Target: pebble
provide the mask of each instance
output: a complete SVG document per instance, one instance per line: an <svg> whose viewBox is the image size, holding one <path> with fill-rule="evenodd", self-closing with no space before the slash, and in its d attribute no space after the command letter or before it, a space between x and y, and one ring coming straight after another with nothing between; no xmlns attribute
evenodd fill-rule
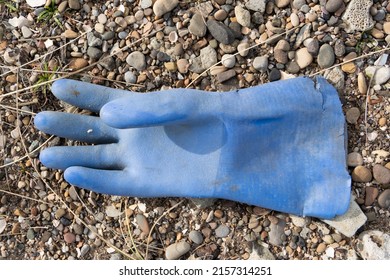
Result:
<svg viewBox="0 0 390 280"><path fill-rule="evenodd" d="M297 14L295 13L291 13L290 20L291 20L291 24L295 27L296 27L300 24L300 20Z"/></svg>
<svg viewBox="0 0 390 280"><path fill-rule="evenodd" d="M67 1L63 1L58 5L58 9L57 7L59 13L63 13L66 9L68 5L68 2Z"/></svg>
<svg viewBox="0 0 390 280"><path fill-rule="evenodd" d="M6 220L1 218L0 219L0 234L4 231L7 225Z"/></svg>
<svg viewBox="0 0 390 280"><path fill-rule="evenodd" d="M361 165L363 165L363 158L361 154L357 152L352 152L348 154L347 159L347 165L351 167L355 167Z"/></svg>
<svg viewBox="0 0 390 280"><path fill-rule="evenodd" d="M344 40L339 39L337 40L336 41L334 47L334 51L336 56L338 57L342 57L345 53L346 50L345 45L343 41Z"/></svg>
<svg viewBox="0 0 390 280"><path fill-rule="evenodd" d="M305 46L306 46L309 53L314 56L317 56L319 51L319 41L316 39L311 39L311 38L305 41Z"/></svg>
<svg viewBox="0 0 390 280"><path fill-rule="evenodd" d="M248 55L249 51L248 47L249 48L250 47L249 43L245 42L240 43L237 47L237 50L242 57L246 57Z"/></svg>
<svg viewBox="0 0 390 280"><path fill-rule="evenodd" d="M372 179L372 175L371 171L367 168L363 166L356 166L352 173L352 177L353 181L358 182L366 183L371 181Z"/></svg>
<svg viewBox="0 0 390 280"><path fill-rule="evenodd" d="M242 26L247 27L249 27L251 22L251 16L249 11L245 9L241 6L237 5L234 10L235 12L237 22Z"/></svg>
<svg viewBox="0 0 390 280"><path fill-rule="evenodd" d="M224 71L217 74L217 80L221 83L222 83L230 79L235 76L236 76L236 74L235 70L231 69L231 70Z"/></svg>
<svg viewBox="0 0 390 280"><path fill-rule="evenodd" d="M101 50L95 47L88 47L87 54L91 59L99 59L102 55L103 54Z"/></svg>
<svg viewBox="0 0 390 280"><path fill-rule="evenodd" d="M317 60L318 64L321 68L327 68L333 65L335 61L335 54L333 48L328 44L324 44L320 47Z"/></svg>
<svg viewBox="0 0 390 280"><path fill-rule="evenodd" d="M390 183L390 169L387 168L379 164L375 164L373 168L373 176L376 181L380 184L386 184Z"/></svg>
<svg viewBox="0 0 390 280"><path fill-rule="evenodd" d="M328 0L326 3L325 7L328 12L333 13L337 11L343 4L343 0Z"/></svg>
<svg viewBox="0 0 390 280"><path fill-rule="evenodd" d="M360 93L364 95L365 94L367 93L367 83L364 75L361 71L358 75L358 89Z"/></svg>
<svg viewBox="0 0 390 280"><path fill-rule="evenodd" d="M274 245L277 246L278 246L282 245L283 239L282 241L282 236L284 236L284 229L286 225L286 222L282 219L278 219L276 225L275 223L271 221L269 235L269 242Z"/></svg>
<svg viewBox="0 0 390 280"><path fill-rule="evenodd" d="M24 38L30 38L32 35L32 31L27 27L26 26L22 26L21 28L22 34Z"/></svg>
<svg viewBox="0 0 390 280"><path fill-rule="evenodd" d="M379 260L381 261L386 260L390 260L390 235L377 230L371 230L362 232L359 236L359 240L356 247L358 252L364 260Z"/></svg>
<svg viewBox="0 0 390 280"><path fill-rule="evenodd" d="M188 71L189 65L189 61L186 59L182 58L177 61L177 67L179 72L183 74L186 74Z"/></svg>
<svg viewBox="0 0 390 280"><path fill-rule="evenodd" d="M76 201L80 200L78 198L78 194L76 188L73 186L71 186L68 191L69 195L72 199L72 200Z"/></svg>
<svg viewBox="0 0 390 280"><path fill-rule="evenodd" d="M215 233L217 237L222 238L227 237L230 231L229 227L226 227L228 226L222 224L223 225L218 226L215 230Z"/></svg>
<svg viewBox="0 0 390 280"><path fill-rule="evenodd" d="M307 218L303 217L297 216L291 214L289 215L291 220L292 224L298 227L304 228L303 227L310 223L310 218L306 217Z"/></svg>
<svg viewBox="0 0 390 280"><path fill-rule="evenodd" d="M190 21L189 28L188 27L189 32L199 37L204 37L207 31L206 25L203 18L201 14L195 13L197 14L194 14Z"/></svg>
<svg viewBox="0 0 390 280"><path fill-rule="evenodd" d="M75 234L80 235L83 233L84 229L83 225L82 225L75 223L73 225L73 230Z"/></svg>
<svg viewBox="0 0 390 280"><path fill-rule="evenodd" d="M383 25L383 31L387 34L389 35L390 33L390 20L389 22L385 22Z"/></svg>
<svg viewBox="0 0 390 280"><path fill-rule="evenodd" d="M138 225L142 232L146 234L149 234L150 230L149 224L146 218L143 214L137 214L135 218Z"/></svg>
<svg viewBox="0 0 390 280"><path fill-rule="evenodd" d="M271 82L276 81L281 79L281 72L276 68L274 68L270 71L269 76L269 81Z"/></svg>
<svg viewBox="0 0 390 280"><path fill-rule="evenodd" d="M390 78L390 67L384 67L386 66L379 68L376 72L373 80L374 84L379 85L381 85L387 82Z"/></svg>
<svg viewBox="0 0 390 280"><path fill-rule="evenodd" d="M224 44L226 45L231 44L235 40L235 36L234 31L224 24L215 20L211 19L210 18L207 22L207 27L212 36L219 42Z"/></svg>
<svg viewBox="0 0 390 280"><path fill-rule="evenodd" d="M386 189L380 194L378 198L378 202L379 206L386 209L390 208L390 189Z"/></svg>
<svg viewBox="0 0 390 280"><path fill-rule="evenodd" d="M374 27L371 31L371 35L375 38L378 39L382 39L386 36L385 35L382 31L375 28Z"/></svg>
<svg viewBox="0 0 390 280"><path fill-rule="evenodd" d="M142 9L146 9L152 6L153 2L152 0L141 0L140 3L140 5Z"/></svg>
<svg viewBox="0 0 390 280"><path fill-rule="evenodd" d="M275 258L274 256L268 248L255 242L251 242L250 245L252 245L251 248L251 252L249 258L249 260L275 260Z"/></svg>
<svg viewBox="0 0 390 280"><path fill-rule="evenodd" d="M104 25L100 23L96 23L94 28L98 33L103 34L105 30L105 29Z"/></svg>
<svg viewBox="0 0 390 280"><path fill-rule="evenodd" d="M283 8L289 5L290 4L290 0L275 0L275 5L279 8Z"/></svg>
<svg viewBox="0 0 390 280"><path fill-rule="evenodd" d="M378 196L379 192L377 188L368 186L365 189L365 206L371 206L374 202L375 200Z"/></svg>
<svg viewBox="0 0 390 280"><path fill-rule="evenodd" d="M347 237L352 237L357 231L361 227L367 222L367 218L360 208L358 204L351 197L350 205L348 211L344 215L338 216L331 220L321 220L331 226L341 233Z"/></svg>
<svg viewBox="0 0 390 280"><path fill-rule="evenodd" d="M235 56L234 55L226 54L224 55L223 55L221 60L223 65L228 68L233 68L235 66L236 60Z"/></svg>
<svg viewBox="0 0 390 280"><path fill-rule="evenodd" d="M79 0L68 0L68 4L70 8L76 10L80 10L81 8L81 6Z"/></svg>
<svg viewBox="0 0 390 280"><path fill-rule="evenodd" d="M178 5L179 1L177 0L158 0L154 3L153 7L153 11L156 16L156 17L160 17L167 13L171 11Z"/></svg>
<svg viewBox="0 0 390 280"><path fill-rule="evenodd" d="M97 17L99 23L104 24L108 23L107 22L107 16L105 14L101 13L100 15L99 13L98 19Z"/></svg>
<svg viewBox="0 0 390 280"><path fill-rule="evenodd" d="M60 219L62 217L66 214L66 210L62 208L59 208L55 213L55 215L56 219Z"/></svg>
<svg viewBox="0 0 390 280"><path fill-rule="evenodd" d="M35 233L33 229L31 228L30 227L27 231L26 235L27 239L32 240L35 238Z"/></svg>
<svg viewBox="0 0 390 280"><path fill-rule="evenodd" d="M218 62L217 54L216 50L209 45L209 46L206 47L201 49L200 54L200 58L201 64L204 69L206 69L212 66Z"/></svg>
<svg viewBox="0 0 390 280"><path fill-rule="evenodd" d="M266 55L262 56L260 56L255 58L253 61L253 67L257 70L262 72L267 70L268 66L268 56Z"/></svg>
<svg viewBox="0 0 390 280"><path fill-rule="evenodd" d="M316 252L320 254L321 253L325 252L326 248L326 244L325 243L321 243L317 246L316 251Z"/></svg>
<svg viewBox="0 0 390 280"><path fill-rule="evenodd" d="M302 6L306 4L306 0L294 0L292 4L293 4L293 7L299 10L299 8L300 10Z"/></svg>
<svg viewBox="0 0 390 280"><path fill-rule="evenodd" d="M356 124L360 116L360 112L359 108L356 107L352 107L346 111L346 118L347 122L352 124Z"/></svg>
<svg viewBox="0 0 390 280"><path fill-rule="evenodd" d="M253 11L262 13L264 12L266 8L266 4L267 0L248 0L245 4L246 8Z"/></svg>
<svg viewBox="0 0 390 280"><path fill-rule="evenodd" d="M30 23L27 18L24 17L24 16L21 16L17 17L13 17L13 18L8 20L8 23L14 27L20 28L24 26L29 26L30 24Z"/></svg>
<svg viewBox="0 0 390 280"><path fill-rule="evenodd" d="M78 37L78 33L70 29L65 30L62 34L65 38L69 39L73 39Z"/></svg>
<svg viewBox="0 0 390 280"><path fill-rule="evenodd" d="M68 232L64 234L64 241L69 244L73 243L74 241L75 243L76 237L73 233L69 232Z"/></svg>
<svg viewBox="0 0 390 280"><path fill-rule="evenodd" d="M202 234L198 231L197 231L194 230L189 233L189 239L193 242L198 245L202 243L203 242L203 238Z"/></svg>
<svg viewBox="0 0 390 280"><path fill-rule="evenodd" d="M214 18L219 21L222 21L226 19L228 15L226 11L222 9L218 10L214 15Z"/></svg>
<svg viewBox="0 0 390 280"><path fill-rule="evenodd" d="M296 61L301 69L303 69L310 65L313 60L313 58L311 54L309 53L307 48L305 47L306 48L302 48L296 51L295 58Z"/></svg>
<svg viewBox="0 0 390 280"><path fill-rule="evenodd" d="M166 259L169 260L175 260L179 259L182 255L186 254L190 249L190 244L184 241L182 241L172 244L166 248L165 255Z"/></svg>
<svg viewBox="0 0 390 280"><path fill-rule="evenodd" d="M145 55L139 51L134 51L127 56L126 61L129 65L135 68L140 71L145 69L146 67L146 62Z"/></svg>
<svg viewBox="0 0 390 280"><path fill-rule="evenodd" d="M124 81L125 79L126 83L135 84L137 80L137 78L135 74L131 71L127 71L124 75Z"/></svg>
<svg viewBox="0 0 390 280"><path fill-rule="evenodd" d="M89 251L90 250L90 246L87 244L85 244L81 247L80 252L80 258L84 257Z"/></svg>

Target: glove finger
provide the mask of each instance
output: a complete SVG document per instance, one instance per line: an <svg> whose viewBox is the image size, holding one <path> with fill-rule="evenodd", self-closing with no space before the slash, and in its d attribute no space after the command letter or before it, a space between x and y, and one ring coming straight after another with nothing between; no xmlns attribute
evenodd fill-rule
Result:
<svg viewBox="0 0 390 280"><path fill-rule="evenodd" d="M100 116L104 122L113 127L120 128L142 127L164 125L178 124L191 121L201 121L209 117L216 114L220 99L218 97L219 93L207 93L193 90L183 89L175 89L158 92L142 94L136 93L110 102L103 106L100 112Z"/></svg>
<svg viewBox="0 0 390 280"><path fill-rule="evenodd" d="M116 144L106 144L108 145L84 146L71 146L51 147L44 150L40 153L40 161L46 166L51 168L64 170L72 166L82 166L92 168L105 169L118 170L124 167L120 159L116 155Z"/></svg>
<svg viewBox="0 0 390 280"><path fill-rule="evenodd" d="M54 82L51 89L54 95L58 98L66 102L75 106L95 112L98 112L104 104L118 98L131 94L130 91L121 90L79 81L67 79L63 79Z"/></svg>
<svg viewBox="0 0 390 280"><path fill-rule="evenodd" d="M84 188L88 189L95 192L113 195L124 196L143 196L140 188L133 189L131 184L128 182L131 182L129 174L124 170L110 170L94 169L85 167L77 166L73 166L66 169L64 173L65 180L72 184Z"/></svg>
<svg viewBox="0 0 390 280"><path fill-rule="evenodd" d="M40 130L46 133L56 135L61 137L80 141L90 143L105 144L118 142L118 138L117 131L113 128L108 126L102 122L100 118L91 116L73 114L58 112L47 112L42 112L36 115L34 121L36 127Z"/></svg>

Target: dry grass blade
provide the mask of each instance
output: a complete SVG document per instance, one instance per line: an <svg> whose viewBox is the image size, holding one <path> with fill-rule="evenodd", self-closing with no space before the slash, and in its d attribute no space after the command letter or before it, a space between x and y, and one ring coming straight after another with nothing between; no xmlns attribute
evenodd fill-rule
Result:
<svg viewBox="0 0 390 280"><path fill-rule="evenodd" d="M25 199L34 201L44 204L49 204L49 203L42 200L37 199L26 196L12 192L0 189L0 192L10 195L19 197Z"/></svg>

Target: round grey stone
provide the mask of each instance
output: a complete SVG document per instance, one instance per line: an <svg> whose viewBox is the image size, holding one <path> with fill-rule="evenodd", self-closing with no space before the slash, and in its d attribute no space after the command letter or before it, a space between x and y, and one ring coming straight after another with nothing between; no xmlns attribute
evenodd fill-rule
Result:
<svg viewBox="0 0 390 280"><path fill-rule="evenodd" d="M95 59L99 59L102 55L102 51L100 49L93 47L89 47L87 51L87 54L90 58Z"/></svg>
<svg viewBox="0 0 390 280"><path fill-rule="evenodd" d="M128 83L135 84L137 80L137 78L135 74L131 71L127 71L124 76L125 81Z"/></svg>
<svg viewBox="0 0 390 280"><path fill-rule="evenodd" d="M223 55L221 60L223 65L228 68L233 68L235 66L236 60L234 55L226 54L224 55Z"/></svg>
<svg viewBox="0 0 390 280"><path fill-rule="evenodd" d="M221 225L217 227L215 231L216 236L220 238L224 238L224 237L228 236L228 235L230 231L230 229L225 225Z"/></svg>
<svg viewBox="0 0 390 280"><path fill-rule="evenodd" d="M387 168L379 164L376 164L373 168L373 175L375 180L380 184L386 184L390 183L390 169Z"/></svg>
<svg viewBox="0 0 390 280"><path fill-rule="evenodd" d="M379 195L378 199L378 203L380 206L381 207L387 209L385 208L390 208L390 189L386 189Z"/></svg>
<svg viewBox="0 0 390 280"><path fill-rule="evenodd" d="M166 248L165 255L167 260L175 260L179 259L182 255L186 254L190 249L190 244L184 241L182 241L172 244Z"/></svg>
<svg viewBox="0 0 390 280"><path fill-rule="evenodd" d="M261 71L266 71L268 67L268 56L264 55L265 56L260 56L255 58L253 62L253 66L256 70Z"/></svg>
<svg viewBox="0 0 390 280"><path fill-rule="evenodd" d="M346 118L347 122L352 124L356 124L360 116L360 112L359 108L356 107L352 107L346 111Z"/></svg>
<svg viewBox="0 0 390 280"><path fill-rule="evenodd" d="M358 165L363 165L363 158L361 154L357 152L352 152L348 154L347 158L347 162L348 166L353 167L360 166Z"/></svg>
<svg viewBox="0 0 390 280"><path fill-rule="evenodd" d="M328 0L326 3L325 7L328 12L333 13L337 11L342 5L343 4L343 0Z"/></svg>
<svg viewBox="0 0 390 280"><path fill-rule="evenodd" d="M197 231L194 230L189 233L189 239L196 244L198 244L198 245L202 243L203 242L203 238L202 234L198 231Z"/></svg>
<svg viewBox="0 0 390 280"><path fill-rule="evenodd" d="M145 69L146 67L146 60L144 54L139 51L134 51L127 56L126 61L129 65L135 68L140 71Z"/></svg>
<svg viewBox="0 0 390 280"><path fill-rule="evenodd" d="M321 46L319 50L317 62L321 68L327 68L333 65L335 61L335 54L333 48L333 47L328 44L325 44Z"/></svg>

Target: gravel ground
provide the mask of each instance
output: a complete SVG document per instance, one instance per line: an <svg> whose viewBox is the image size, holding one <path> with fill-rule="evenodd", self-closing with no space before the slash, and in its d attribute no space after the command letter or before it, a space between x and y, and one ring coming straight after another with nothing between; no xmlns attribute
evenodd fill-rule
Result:
<svg viewBox="0 0 390 280"><path fill-rule="evenodd" d="M390 71L388 58L390 38L390 0L241 0L187 1L167 0L47 1L1 0L0 5L1 20L0 31L0 125L0 259L291 259L390 259L390 153L388 124L390 120ZM89 113L59 102L50 92L50 84L55 78L66 77L141 92L186 86L211 91L223 91L247 87L298 76L312 76L317 73L324 75L339 91L348 125L348 166L353 180L352 191L354 198L349 215L332 222L311 218L303 218L229 201L200 201L178 198L148 199L107 196L79 189L64 181L61 172L45 168L38 160L39 150L47 146L81 144L40 133L33 125L34 115L43 110ZM210 72L205 70L219 62Z"/></svg>

